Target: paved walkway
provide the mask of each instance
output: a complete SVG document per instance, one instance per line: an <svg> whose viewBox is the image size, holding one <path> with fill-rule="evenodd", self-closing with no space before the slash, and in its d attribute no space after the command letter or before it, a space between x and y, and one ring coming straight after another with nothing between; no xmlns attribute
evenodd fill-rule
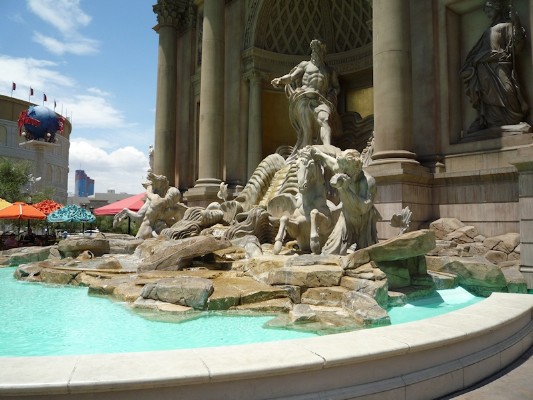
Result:
<svg viewBox="0 0 533 400"><path fill-rule="evenodd" d="M439 400L455 399L462 400L520 400L533 399L533 346L517 360L512 364L503 370L489 378L469 388L444 397Z"/></svg>

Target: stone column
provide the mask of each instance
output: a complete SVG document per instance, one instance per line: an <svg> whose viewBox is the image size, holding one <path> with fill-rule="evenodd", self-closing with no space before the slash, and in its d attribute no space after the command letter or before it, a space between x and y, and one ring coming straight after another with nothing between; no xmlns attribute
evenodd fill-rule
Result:
<svg viewBox="0 0 533 400"><path fill-rule="evenodd" d="M520 271L526 279L528 289L533 289L533 146L518 149L516 159L512 164L517 168L519 176L518 182L519 188L519 204L520 226Z"/></svg>
<svg viewBox="0 0 533 400"><path fill-rule="evenodd" d="M158 64L155 127L154 160L154 173L164 175L169 179L170 185L174 185L175 177L176 118L177 63L177 32L179 7L177 2L170 0L158 0L157 4L153 6L153 10L157 15L158 24L153 28L159 35Z"/></svg>
<svg viewBox="0 0 533 400"><path fill-rule="evenodd" d="M248 75L249 82L249 118L247 162L247 176L250 177L255 169L261 161L262 157L262 126L261 113L262 103L261 99L262 85L262 76L257 72L254 71Z"/></svg>
<svg viewBox="0 0 533 400"><path fill-rule="evenodd" d="M377 225L379 239L385 239L398 235L398 230L390 226L390 218L408 205L412 212L410 230L417 230L427 221L435 218L432 202L432 176L427 168L423 167L415 160L413 133L412 59L410 25L417 22L411 18L410 5L414 2L402 0L373 0L373 73L374 95L374 127L375 145L372 164L366 169L376 180L378 191L376 199L376 206L383 218ZM429 40L424 37L416 40Z"/></svg>
<svg viewBox="0 0 533 400"><path fill-rule="evenodd" d="M373 0L373 73L374 89L375 151L372 158L377 163L383 163L414 160L412 137L412 97L409 2L402 0Z"/></svg>
<svg viewBox="0 0 533 400"><path fill-rule="evenodd" d="M216 196L222 176L222 149L224 129L224 51L225 44L224 37L225 2L218 0L197 0L196 2L200 7L203 3L202 65L201 71L199 131L199 162L198 179L194 188L188 191L186 196L190 204L203 205L219 200Z"/></svg>

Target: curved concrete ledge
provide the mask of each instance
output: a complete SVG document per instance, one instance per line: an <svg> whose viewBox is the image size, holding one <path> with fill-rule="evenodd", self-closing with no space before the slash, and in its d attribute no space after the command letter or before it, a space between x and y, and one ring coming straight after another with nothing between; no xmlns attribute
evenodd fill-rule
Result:
<svg viewBox="0 0 533 400"><path fill-rule="evenodd" d="M157 352L55 357L0 358L0 397L12 398L105 399L232 399L344 399L353 398L376 399L431 399L465 388L497 372L515 360L533 344L533 295L495 293L489 298L472 306L438 317L411 323L307 339L238 346Z"/></svg>

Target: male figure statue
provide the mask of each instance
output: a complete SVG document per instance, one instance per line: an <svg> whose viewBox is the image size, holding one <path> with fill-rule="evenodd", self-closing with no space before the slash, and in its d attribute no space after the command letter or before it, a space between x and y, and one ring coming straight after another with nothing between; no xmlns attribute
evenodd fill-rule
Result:
<svg viewBox="0 0 533 400"><path fill-rule="evenodd" d="M331 144L331 138L341 131L339 119L336 108L337 102L337 95L340 89L337 74L325 63L326 47L320 40L315 39L310 42L311 54L311 60L303 61L296 66L287 74L281 77L273 79L271 83L275 88L285 85L285 91L289 101L289 113L291 123L297 134L297 141L293 151L287 161L295 159L297 151L308 145L319 144Z"/></svg>

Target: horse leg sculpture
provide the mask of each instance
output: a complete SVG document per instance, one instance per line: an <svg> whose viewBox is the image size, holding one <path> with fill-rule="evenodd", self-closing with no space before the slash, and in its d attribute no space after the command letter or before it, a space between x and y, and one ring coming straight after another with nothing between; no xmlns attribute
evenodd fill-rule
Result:
<svg viewBox="0 0 533 400"><path fill-rule="evenodd" d="M286 225L288 218L287 216L282 216L280 219L280 223L278 232L275 238L275 242L273 250L273 254L277 254L281 251L282 245L283 240L285 235Z"/></svg>

